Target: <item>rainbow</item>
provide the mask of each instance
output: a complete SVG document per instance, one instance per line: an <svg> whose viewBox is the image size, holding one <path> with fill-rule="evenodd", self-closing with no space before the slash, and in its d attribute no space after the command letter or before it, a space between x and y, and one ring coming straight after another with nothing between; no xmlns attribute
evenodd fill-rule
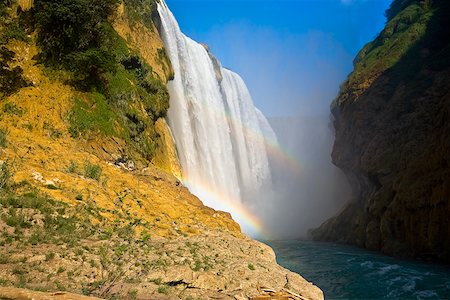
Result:
<svg viewBox="0 0 450 300"><path fill-rule="evenodd" d="M182 180L185 186L195 195L200 199L210 205L215 209L224 211L230 213L235 221L240 225L243 232L253 237L269 237L270 235L267 228L265 228L263 222L247 207L241 201L241 199L235 199L227 195L225 191L220 192L213 188L210 183L204 181L190 180L188 174L183 174ZM250 127L238 120L228 112L225 113L226 118L223 120L223 112L214 112L218 120L222 119L224 122L241 127L246 138L256 140L264 144L269 155L277 161L282 163L282 167L288 168L296 173L300 173L302 169L297 159L286 150L280 147L277 141L263 135L261 131Z"/></svg>
<svg viewBox="0 0 450 300"><path fill-rule="evenodd" d="M259 131L244 124L239 120L238 120L227 111L225 113L226 122L242 129L246 138L255 140L260 142L264 144L268 153L272 157L276 159L277 161L282 163L283 167L287 167L293 171L297 174L302 171L302 167L298 161L287 149L283 149L276 139L271 139ZM223 112L213 112L219 119L223 116Z"/></svg>
<svg viewBox="0 0 450 300"><path fill-rule="evenodd" d="M213 204L215 209L230 213L235 221L240 225L243 232L252 236L268 236L268 233L260 219L246 207L242 204L240 199L235 199L223 193L217 191L207 183L197 181L194 183L184 176L182 180L185 186L196 196L207 204Z"/></svg>

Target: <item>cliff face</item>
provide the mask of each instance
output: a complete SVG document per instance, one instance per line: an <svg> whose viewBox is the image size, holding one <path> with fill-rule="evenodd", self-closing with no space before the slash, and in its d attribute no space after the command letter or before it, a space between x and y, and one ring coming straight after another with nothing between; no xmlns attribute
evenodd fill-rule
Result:
<svg viewBox="0 0 450 300"><path fill-rule="evenodd" d="M449 1L401 1L395 0L387 12L388 21L385 28L375 40L364 47L355 60L355 69L341 88L341 92L332 105L336 135L332 155L333 162L345 172L353 188L353 197L342 212L311 232L314 239L352 244L394 255L424 257L450 261L450 47L449 42L450 30Z"/></svg>

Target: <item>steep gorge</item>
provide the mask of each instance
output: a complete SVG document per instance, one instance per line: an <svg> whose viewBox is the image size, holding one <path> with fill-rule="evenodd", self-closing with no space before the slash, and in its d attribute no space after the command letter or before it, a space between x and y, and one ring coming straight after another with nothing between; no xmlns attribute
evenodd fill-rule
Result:
<svg viewBox="0 0 450 300"><path fill-rule="evenodd" d="M333 162L345 172L353 190L353 197L342 212L311 232L314 239L352 244L392 255L420 257L450 262L450 133L450 12L449 1L430 1L394 0L386 14L388 19L385 28L374 41L366 45L360 52L354 62L354 70L342 87L339 95L332 105L332 113L334 117L335 139L332 155Z"/></svg>

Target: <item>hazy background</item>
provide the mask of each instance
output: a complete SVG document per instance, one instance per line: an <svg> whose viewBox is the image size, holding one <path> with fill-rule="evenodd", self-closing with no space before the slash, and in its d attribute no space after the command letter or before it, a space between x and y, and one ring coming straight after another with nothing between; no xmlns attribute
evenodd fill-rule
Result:
<svg viewBox="0 0 450 300"><path fill-rule="evenodd" d="M330 154L334 137L330 120L329 104L336 97L340 85L352 69L352 60L363 46L374 38L385 25L384 12L390 4L391 0L246 0L165 0L177 19L183 32L198 42L207 44L224 66L240 74L245 81L253 97L255 104L268 118L278 136L281 151L294 158L301 171L291 168L286 161L273 158L275 189L275 194L266 193L260 200L259 211L272 237L304 237L308 229L320 225L323 221L337 212L349 198L348 184L340 171L331 164Z"/></svg>

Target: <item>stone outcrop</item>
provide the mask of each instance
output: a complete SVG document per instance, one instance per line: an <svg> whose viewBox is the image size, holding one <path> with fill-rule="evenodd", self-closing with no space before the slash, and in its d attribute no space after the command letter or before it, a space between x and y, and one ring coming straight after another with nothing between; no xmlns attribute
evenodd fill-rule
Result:
<svg viewBox="0 0 450 300"><path fill-rule="evenodd" d="M450 96L449 1L411 1L394 1L387 13L388 21L386 27L374 41L366 45L355 60L355 69L341 88L340 94L332 105L336 135L332 156L333 162L345 172L353 188L353 198L339 215L327 221L319 228L312 231L312 237L317 240L334 241L356 245L394 255L422 257L450 261Z"/></svg>
<svg viewBox="0 0 450 300"><path fill-rule="evenodd" d="M84 296L76 294L65 292L43 292L35 291L24 289L16 288L0 287L0 299L9 300L57 300L55 299L62 300L99 300L99 298L93 297Z"/></svg>
<svg viewBox="0 0 450 300"><path fill-rule="evenodd" d="M34 247L24 247L22 251L4 255L6 248L0 247L0 254L7 258L2 261L2 282L14 281L17 273L26 271L28 289L53 290L55 284L57 289L65 289L75 292L83 292L100 298L141 299L272 299L323 299L323 291L298 275L276 264L274 251L266 245L248 238L235 237L229 234L210 231L198 236L169 238L156 237L143 241L126 241L114 236L108 240L101 241L83 240L75 247L70 248L65 245L38 245ZM44 294L21 290L0 288L0 298L13 299L61 299L94 299L80 296L78 297L64 292ZM50 258L49 253L55 253Z"/></svg>

